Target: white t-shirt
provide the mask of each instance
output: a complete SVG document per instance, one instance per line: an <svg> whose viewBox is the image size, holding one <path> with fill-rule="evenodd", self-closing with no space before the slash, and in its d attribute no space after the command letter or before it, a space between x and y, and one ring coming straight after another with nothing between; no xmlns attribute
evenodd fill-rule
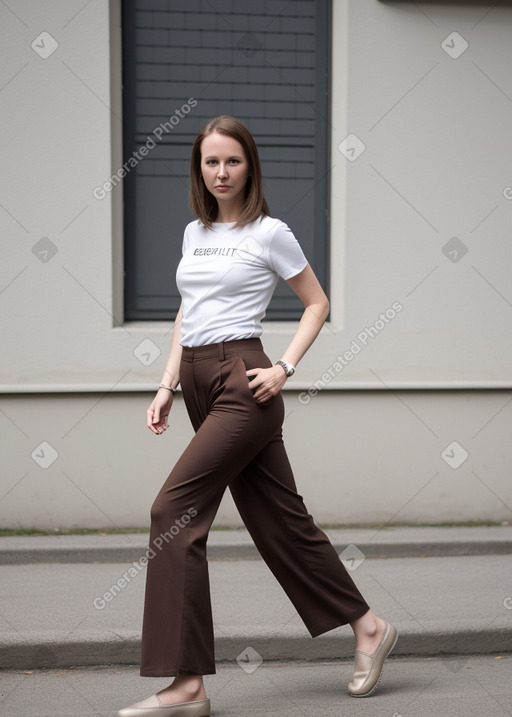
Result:
<svg viewBox="0 0 512 717"><path fill-rule="evenodd" d="M257 337L262 335L262 321L280 275L285 281L296 275L306 267L307 261L299 244L289 227L279 220L267 216L263 216L242 228L234 228L235 223L214 223L212 229L208 229L198 220L191 222L185 229L183 244L183 256L178 267L176 276L178 289L182 298L183 315L181 329L181 344L185 346L198 346L225 341Z"/></svg>

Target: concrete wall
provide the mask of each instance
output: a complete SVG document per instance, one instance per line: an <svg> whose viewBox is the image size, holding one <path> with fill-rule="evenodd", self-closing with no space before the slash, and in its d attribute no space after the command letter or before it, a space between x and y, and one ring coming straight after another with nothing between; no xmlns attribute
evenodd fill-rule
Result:
<svg viewBox="0 0 512 717"><path fill-rule="evenodd" d="M332 97L331 320L287 387L286 439L301 491L318 521L335 523L510 519L511 507L509 427L511 407L510 257L512 81L510 77L512 9L508 3L494 8L478 3L421 3L334 0ZM166 360L171 324L123 322L122 186L98 200L92 193L122 165L121 40L119 1L52 0L45 3L28 1L0 7L3 58L0 91L6 171L2 179L0 297L2 348L0 363L2 467L0 482L0 527L146 526L150 502L191 433L180 398L176 403L171 431L157 439L144 426L144 413ZM294 324L269 324L264 337L268 354L277 359L293 332ZM226 499L217 518L220 525L240 523L232 504Z"/></svg>
<svg viewBox="0 0 512 717"><path fill-rule="evenodd" d="M311 513L319 521L330 524L427 522L511 519L512 489L510 478L510 405L502 392L434 391L346 391L316 396L307 406L300 403L297 392L286 392L287 415L284 428L285 439L299 488ZM13 396L3 401L2 434L9 437L7 455L4 451L0 508L1 526L50 528L147 526L151 502L191 434L181 396L176 401L169 430L162 436L154 436L145 427L145 412L150 396L142 393L95 394ZM229 498L224 501L216 521L218 525L240 525L240 520Z"/></svg>

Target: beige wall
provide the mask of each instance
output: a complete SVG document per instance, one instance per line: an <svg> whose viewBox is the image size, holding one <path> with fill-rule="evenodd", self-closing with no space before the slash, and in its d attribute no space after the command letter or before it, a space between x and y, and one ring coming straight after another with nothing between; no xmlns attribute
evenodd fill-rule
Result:
<svg viewBox="0 0 512 717"><path fill-rule="evenodd" d="M300 403L297 393L286 392L285 440L298 485L308 507L318 521L330 524L491 520L509 520L512 503L512 484L510 480L510 405L502 391L416 391L348 391L316 396L307 406ZM174 406L170 429L162 436L154 436L145 427L145 411L151 395L130 392L115 394L25 395L11 396L2 402L9 422L2 416L2 433L9 438L8 451L3 453L1 526L50 528L147 526L150 504L192 433L180 397ZM218 525L240 525L240 520L229 498L225 500L216 521ZM463 449L470 455L457 467L452 467L464 458ZM444 450L456 441L460 445Z"/></svg>
<svg viewBox="0 0 512 717"><path fill-rule="evenodd" d="M512 6L488 7L478 3L448 4L334 0L333 35L331 253L332 318L287 389L286 439L302 490L315 517L321 522L424 521L510 518L512 498L508 480L511 371L510 223L512 218L511 127L512 113L511 47ZM2 348L0 363L2 467L0 482L0 527L146 525L148 503L191 433L180 400L174 418L175 433L156 440L144 427L144 411L161 373L169 343L170 324L124 322L122 314L122 186L98 200L92 192L122 165L119 1L18 1L11 11L0 4L3 60L0 85L4 170L2 179L0 297ZM274 359L281 353L295 325L279 324L266 327L265 346ZM455 440L470 454L458 468L451 468L440 453ZM228 500L217 518L222 524L239 522ZM456 445L444 457L457 464L465 455ZM59 456L51 466L41 467L53 454L46 441Z"/></svg>

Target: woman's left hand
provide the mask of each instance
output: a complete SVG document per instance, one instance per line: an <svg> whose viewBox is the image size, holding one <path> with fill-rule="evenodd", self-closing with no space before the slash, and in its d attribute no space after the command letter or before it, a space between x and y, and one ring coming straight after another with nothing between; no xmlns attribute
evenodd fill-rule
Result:
<svg viewBox="0 0 512 717"><path fill-rule="evenodd" d="M256 368L246 371L246 374L250 380L249 386L253 392L253 396L257 403L265 403L280 392L286 381L286 375L281 366L277 365L270 368Z"/></svg>

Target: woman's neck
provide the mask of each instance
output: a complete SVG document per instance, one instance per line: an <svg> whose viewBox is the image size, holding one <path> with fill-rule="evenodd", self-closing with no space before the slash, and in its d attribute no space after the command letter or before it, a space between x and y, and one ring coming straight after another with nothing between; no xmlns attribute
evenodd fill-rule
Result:
<svg viewBox="0 0 512 717"><path fill-rule="evenodd" d="M241 213L237 212L235 213L222 213L224 214L219 213L215 219L215 223L221 223L225 224L232 223L236 223L240 219Z"/></svg>
<svg viewBox="0 0 512 717"><path fill-rule="evenodd" d="M226 202L220 203L218 201L218 212L215 221L219 223L232 223L238 221L242 215L243 211L243 204L237 202L235 205L230 205Z"/></svg>

